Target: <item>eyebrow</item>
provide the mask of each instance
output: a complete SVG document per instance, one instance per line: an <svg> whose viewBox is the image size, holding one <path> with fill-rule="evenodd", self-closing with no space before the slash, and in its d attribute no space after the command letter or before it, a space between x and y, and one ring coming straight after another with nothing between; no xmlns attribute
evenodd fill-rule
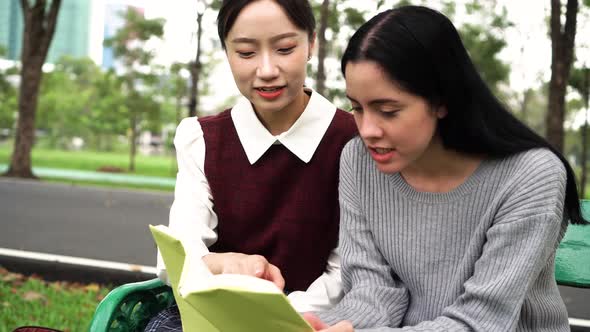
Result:
<svg viewBox="0 0 590 332"><path fill-rule="evenodd" d="M369 102L370 105L378 105L390 103L395 104L402 104L401 102L395 99L389 99L385 98L383 99L376 99ZM361 104L358 101L351 97L347 95L345 96L352 102L358 103Z"/></svg>
<svg viewBox="0 0 590 332"><path fill-rule="evenodd" d="M279 40L287 38L296 37L298 33L294 32L288 32L286 33L281 34L271 37L270 40L271 42L275 42ZM257 39L244 37L240 37L231 40L232 43L257 43L258 41Z"/></svg>

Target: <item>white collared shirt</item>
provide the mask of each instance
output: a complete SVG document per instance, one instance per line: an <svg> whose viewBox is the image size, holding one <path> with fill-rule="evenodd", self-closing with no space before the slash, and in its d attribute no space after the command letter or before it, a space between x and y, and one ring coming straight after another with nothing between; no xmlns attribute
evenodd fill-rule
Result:
<svg viewBox="0 0 590 332"><path fill-rule="evenodd" d="M199 121L195 117L184 119L178 126L174 142L177 151L178 169L175 191L175 198L170 211L169 227L180 237L187 251L199 258L209 253L208 247L217 241L216 229L218 221L213 205L211 190L204 171L205 151L206 147ZM274 144L282 144L297 157L306 163L310 161L336 113L336 107L318 93L306 88L311 94L307 107L290 129L276 136L272 135L258 119L249 100L242 96L231 111L231 118L250 164L254 164ZM342 295L340 268L340 258L335 247L329 257L325 272L309 286L308 290L292 292L288 297L292 304L298 312L323 311L337 303ZM163 262L158 252L157 266L159 278L167 283L167 276ZM200 239L196 238L195 234L200 234Z"/></svg>

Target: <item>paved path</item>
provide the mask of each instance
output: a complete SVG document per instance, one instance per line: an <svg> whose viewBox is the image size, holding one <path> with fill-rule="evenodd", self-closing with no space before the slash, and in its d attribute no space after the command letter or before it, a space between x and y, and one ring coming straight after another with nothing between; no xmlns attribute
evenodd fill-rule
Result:
<svg viewBox="0 0 590 332"><path fill-rule="evenodd" d="M5 248L97 259L154 266L155 248L148 228L148 224L168 224L168 212L174 196L170 193L157 193L115 189L101 189L88 187L5 179L0 179L0 248Z"/></svg>

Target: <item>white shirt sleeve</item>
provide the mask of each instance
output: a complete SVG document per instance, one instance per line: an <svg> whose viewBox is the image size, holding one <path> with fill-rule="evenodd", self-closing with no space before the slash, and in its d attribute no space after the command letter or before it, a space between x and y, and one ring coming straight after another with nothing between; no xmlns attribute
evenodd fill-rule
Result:
<svg viewBox="0 0 590 332"><path fill-rule="evenodd" d="M201 257L209 253L208 247L217 241L216 227L218 222L217 216L213 210L213 205L210 187L204 173L205 145L203 134L200 124L196 117L183 119L177 128L174 143L176 149L178 169L175 188L174 201L170 210L169 227L180 238L186 250L196 257ZM169 284L164 263L158 250L157 263L157 275L165 283Z"/></svg>
<svg viewBox="0 0 590 332"><path fill-rule="evenodd" d="M328 259L326 271L311 284L306 291L296 291L289 294L288 299L296 310L300 313L315 311L324 311L332 307L339 302L343 295L341 282L340 263L340 258L337 248L333 250Z"/></svg>

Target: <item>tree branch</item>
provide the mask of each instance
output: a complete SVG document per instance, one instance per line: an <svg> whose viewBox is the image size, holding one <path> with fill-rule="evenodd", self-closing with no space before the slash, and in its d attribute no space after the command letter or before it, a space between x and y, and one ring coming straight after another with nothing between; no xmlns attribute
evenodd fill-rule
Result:
<svg viewBox="0 0 590 332"><path fill-rule="evenodd" d="M561 0L551 0L551 5L550 28L550 32L552 43L552 50L554 59L557 55L561 45Z"/></svg>
<svg viewBox="0 0 590 332"><path fill-rule="evenodd" d="M21 8L24 14L25 13L29 10L29 5L28 0L23 0L19 1L21 2Z"/></svg>
<svg viewBox="0 0 590 332"><path fill-rule="evenodd" d="M58 14L61 3L62 0L52 0L51 7L47 16L45 20L47 24L41 39L40 52L42 54L45 56L47 54L50 43L54 34L57 23Z"/></svg>

